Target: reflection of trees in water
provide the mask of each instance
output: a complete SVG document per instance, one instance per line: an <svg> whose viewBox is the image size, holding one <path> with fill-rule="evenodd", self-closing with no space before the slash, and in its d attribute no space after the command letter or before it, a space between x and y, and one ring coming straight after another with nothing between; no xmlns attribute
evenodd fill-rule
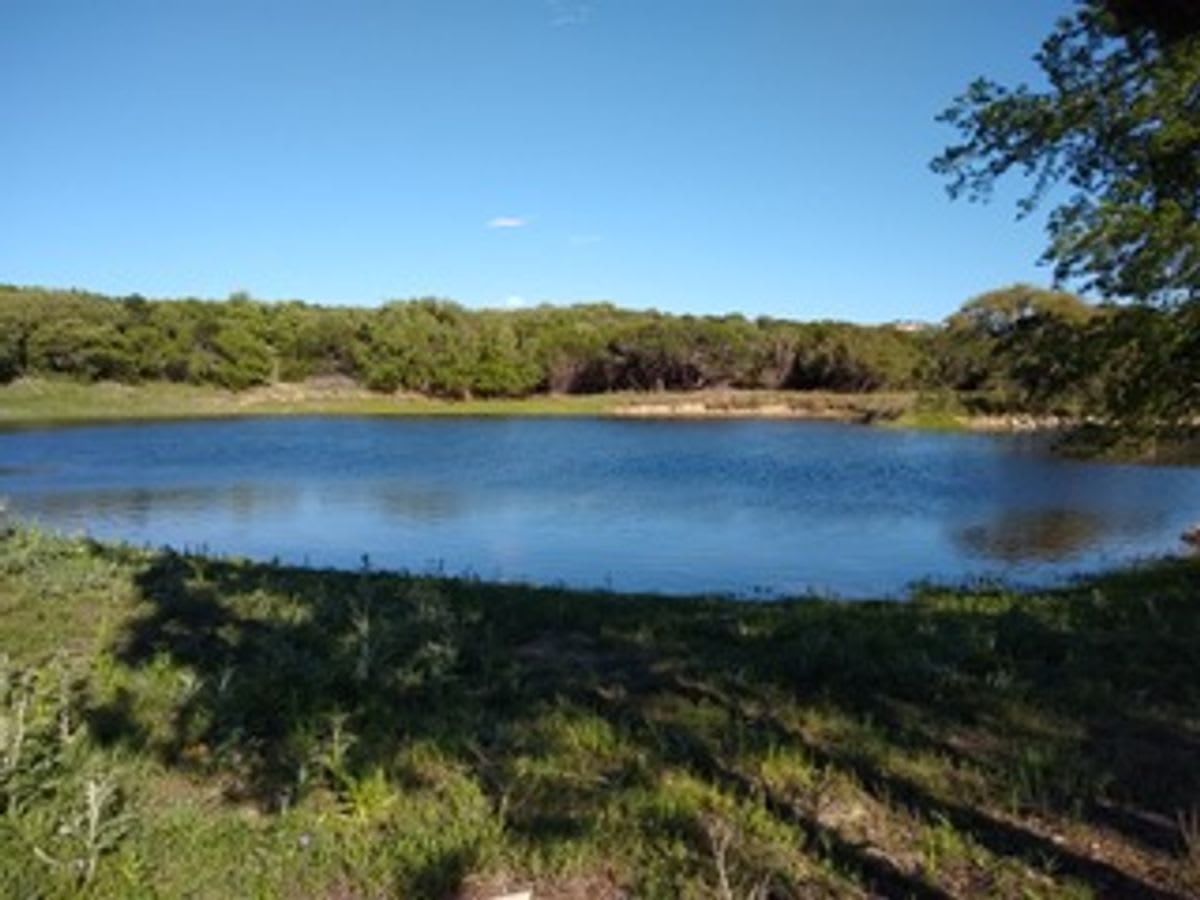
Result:
<svg viewBox="0 0 1200 900"><path fill-rule="evenodd" d="M954 536L955 542L966 554L1009 563L1061 561L1086 550L1105 537L1122 530L1121 523L1095 513L1076 510L1047 509L1043 510L1007 510L986 524L972 525L958 530Z"/></svg>
<svg viewBox="0 0 1200 900"><path fill-rule="evenodd" d="M347 505L376 510L387 519L418 522L438 522L461 516L468 503L462 492L442 487L430 487L406 484L396 481L369 481L355 484L322 485L317 495L318 503L326 509L343 508ZM481 499L473 494L469 501L478 506Z"/></svg>
<svg viewBox="0 0 1200 900"><path fill-rule="evenodd" d="M297 501L297 491L293 486L237 484L221 487L149 487L59 491L17 498L15 505L20 512L56 521L80 519L117 519L143 527L155 516L192 514L203 511L227 510L239 521L251 520L265 513L279 514L293 509Z"/></svg>
<svg viewBox="0 0 1200 900"><path fill-rule="evenodd" d="M422 488L401 484L389 483L370 486L367 490L373 506L389 517L414 520L420 522L430 522L452 518L461 515L464 504L462 496L458 493L444 489Z"/></svg>
<svg viewBox="0 0 1200 900"><path fill-rule="evenodd" d="M24 466L0 465L0 478L19 477L33 475L39 473L39 468L35 466Z"/></svg>

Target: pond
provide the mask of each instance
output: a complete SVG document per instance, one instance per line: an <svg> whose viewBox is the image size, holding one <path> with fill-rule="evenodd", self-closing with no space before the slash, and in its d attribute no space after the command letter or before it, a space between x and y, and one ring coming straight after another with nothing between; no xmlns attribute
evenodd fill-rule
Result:
<svg viewBox="0 0 1200 900"><path fill-rule="evenodd" d="M1002 578L1017 584L1042 583L1180 549L1179 533L1200 518L1200 479L1194 469L1088 463L1054 458L1030 438L912 432L794 421L635 421L604 419L447 419L314 417L110 425L0 432L0 493L19 517L61 530L146 544L319 565L384 568L612 590L776 596L815 592L849 597L902 596L910 582Z"/></svg>

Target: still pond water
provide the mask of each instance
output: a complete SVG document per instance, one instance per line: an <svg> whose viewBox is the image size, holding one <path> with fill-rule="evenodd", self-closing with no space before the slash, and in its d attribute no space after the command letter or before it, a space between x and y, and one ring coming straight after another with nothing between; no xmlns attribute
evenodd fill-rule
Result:
<svg viewBox="0 0 1200 900"><path fill-rule="evenodd" d="M338 419L302 418L102 426L0 432L0 493L18 515L58 529L135 542L321 565L378 567L634 591L731 593L747 597L819 592L849 596L900 596L911 581L1000 577L1019 583L1046 581L1182 548L1177 535L1200 517L1200 474L1194 469L1105 465L1052 459L1028 439L878 430L852 426L777 421L659 422L584 419Z"/></svg>

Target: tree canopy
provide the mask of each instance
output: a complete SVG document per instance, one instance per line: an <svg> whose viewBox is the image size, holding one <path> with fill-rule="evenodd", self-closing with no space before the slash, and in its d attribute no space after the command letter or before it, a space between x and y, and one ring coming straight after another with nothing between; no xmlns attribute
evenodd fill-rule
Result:
<svg viewBox="0 0 1200 900"><path fill-rule="evenodd" d="M136 295L117 299L86 293L0 286L0 383L24 376L65 376L86 381L178 381L240 389L276 382L335 376L381 391L403 390L443 396L523 396L538 392L590 393L617 390L686 390L717 387L853 390L916 388L924 358L921 337L893 327L829 322L803 323L738 316L694 316L622 310L607 304L515 310L471 310L442 299L394 301L377 308L321 307L299 302L262 303L237 295L224 302L148 300Z"/></svg>
<svg viewBox="0 0 1200 900"><path fill-rule="evenodd" d="M951 195L986 200L998 180L1013 171L1029 176L1032 187L1019 203L1022 213L1032 212L1053 188L1057 202L1048 219L1049 243L1043 259L1053 264L1057 280L1074 282L1111 298L1128 298L1168 305L1200 300L1200 4L1193 0L1080 0L1074 14L1060 20L1035 57L1045 77L1045 87L1008 87L986 78L977 79L939 118L957 129L960 138L931 163L934 170L948 178Z"/></svg>

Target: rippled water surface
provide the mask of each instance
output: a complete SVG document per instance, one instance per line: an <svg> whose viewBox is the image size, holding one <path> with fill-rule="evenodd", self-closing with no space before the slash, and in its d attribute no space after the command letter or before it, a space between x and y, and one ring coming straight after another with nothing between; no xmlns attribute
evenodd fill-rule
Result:
<svg viewBox="0 0 1200 900"><path fill-rule="evenodd" d="M54 527L144 543L342 567L371 566L612 589L778 595L814 590L850 596L899 595L910 581L998 576L1021 582L1051 579L1179 549L1178 533L1200 518L1200 474L1196 470L1073 462L1049 457L1027 439L906 432L798 422L655 422L582 419L336 419L306 418L99 426L0 433L0 492L19 515Z"/></svg>

